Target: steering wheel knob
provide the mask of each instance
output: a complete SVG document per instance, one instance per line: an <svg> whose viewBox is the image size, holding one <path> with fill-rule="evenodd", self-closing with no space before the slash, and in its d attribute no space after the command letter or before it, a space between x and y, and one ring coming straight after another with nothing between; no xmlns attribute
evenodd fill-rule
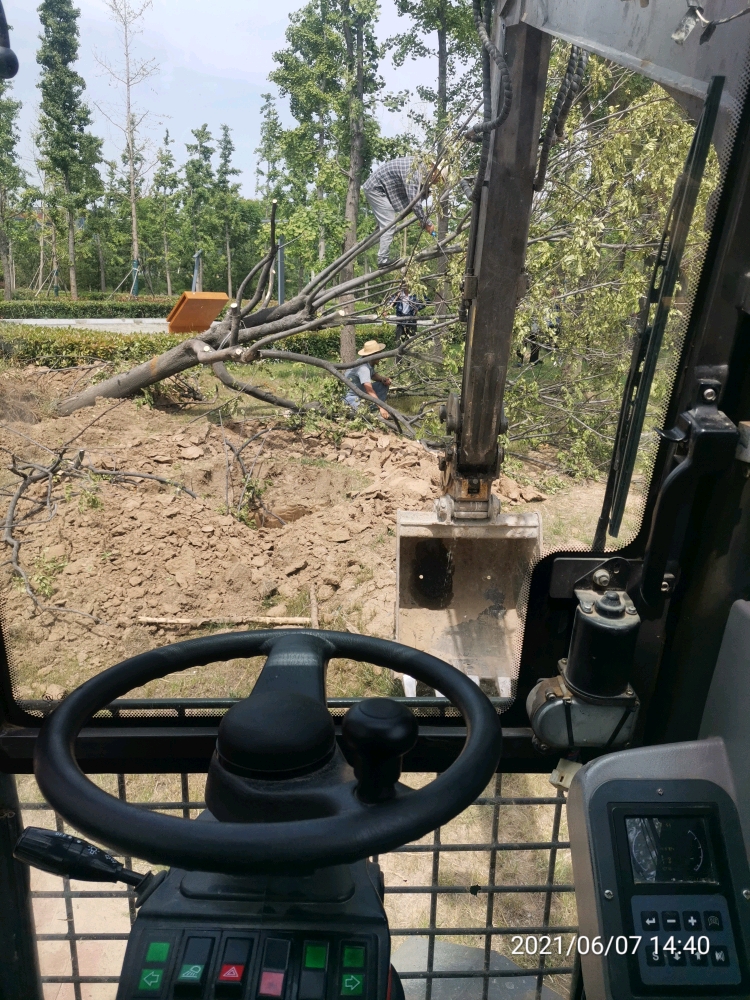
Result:
<svg viewBox="0 0 750 1000"><path fill-rule="evenodd" d="M282 692L255 693L232 707L223 718L218 731L217 754L220 764L227 770L239 775L281 780L306 774L323 766L333 755L336 744L334 723L326 707L312 697L294 691Z"/></svg>
<svg viewBox="0 0 750 1000"><path fill-rule="evenodd" d="M345 753L358 779L357 794L362 801L372 803L394 798L396 781L400 778L402 758L416 744L418 733L418 724L411 712L404 705L387 698L370 698L362 701L349 709L343 720L342 731Z"/></svg>

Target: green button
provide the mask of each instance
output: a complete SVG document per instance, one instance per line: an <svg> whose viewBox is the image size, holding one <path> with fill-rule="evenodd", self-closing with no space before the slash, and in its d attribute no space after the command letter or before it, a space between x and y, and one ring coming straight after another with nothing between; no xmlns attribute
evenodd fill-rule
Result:
<svg viewBox="0 0 750 1000"><path fill-rule="evenodd" d="M176 982L182 983L188 982L199 982L202 977L205 965L201 964L183 964Z"/></svg>
<svg viewBox="0 0 750 1000"><path fill-rule="evenodd" d="M139 991L149 991L158 992L161 988L164 970L160 969L145 969L144 967L141 971L138 987Z"/></svg>
<svg viewBox="0 0 750 1000"><path fill-rule="evenodd" d="M327 963L328 944L324 943L306 943L305 950L304 967L310 969L321 969L325 970Z"/></svg>
<svg viewBox="0 0 750 1000"><path fill-rule="evenodd" d="M346 973L342 975L341 992L341 996L359 996L363 994L364 978L364 974Z"/></svg>
<svg viewBox="0 0 750 1000"><path fill-rule="evenodd" d="M365 964L365 948L361 946L344 946L343 953L343 959L342 964L344 968L364 968Z"/></svg>
<svg viewBox="0 0 750 1000"><path fill-rule="evenodd" d="M149 946L146 957L146 961L150 963L155 962L166 963L169 954L170 944L166 942L152 942Z"/></svg>

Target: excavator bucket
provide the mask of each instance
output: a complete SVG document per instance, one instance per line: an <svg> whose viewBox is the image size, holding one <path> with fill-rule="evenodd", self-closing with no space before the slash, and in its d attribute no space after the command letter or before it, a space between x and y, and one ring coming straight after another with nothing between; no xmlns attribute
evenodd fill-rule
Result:
<svg viewBox="0 0 750 1000"><path fill-rule="evenodd" d="M517 671L516 639L520 639L520 632L524 589L530 571L542 552L542 522L538 512L500 513L490 522L442 522L434 512L399 511L397 519L397 579L396 640L441 658L464 672L492 696L512 699ZM406 695L414 698L417 693L414 679L403 676Z"/></svg>

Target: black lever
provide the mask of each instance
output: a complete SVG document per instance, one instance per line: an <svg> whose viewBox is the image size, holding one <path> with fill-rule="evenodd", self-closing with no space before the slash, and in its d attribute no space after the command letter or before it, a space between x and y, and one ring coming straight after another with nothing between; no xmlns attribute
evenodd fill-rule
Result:
<svg viewBox="0 0 750 1000"><path fill-rule="evenodd" d="M81 839L67 834L41 828L28 827L15 845L14 857L20 861L52 874L84 881L105 882L123 882L135 887L139 894L153 878L152 872L144 875L127 868L108 853Z"/></svg>
<svg viewBox="0 0 750 1000"><path fill-rule="evenodd" d="M0 79L11 79L17 74L19 66L18 58L10 47L9 31L5 14L2 4L2 0L0 0Z"/></svg>
<svg viewBox="0 0 750 1000"><path fill-rule="evenodd" d="M415 746L418 734L418 723L407 707L387 698L371 698L359 702L346 713L342 726L343 741L347 758L352 765L358 781L357 794L362 801L372 803L387 800L395 795L395 785L401 774L402 756Z"/></svg>

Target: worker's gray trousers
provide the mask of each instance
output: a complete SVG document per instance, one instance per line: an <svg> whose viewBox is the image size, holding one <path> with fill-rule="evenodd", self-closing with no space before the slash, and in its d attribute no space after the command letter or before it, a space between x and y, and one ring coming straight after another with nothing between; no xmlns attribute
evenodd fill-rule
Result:
<svg viewBox="0 0 750 1000"><path fill-rule="evenodd" d="M381 235L378 252L378 265L383 266L388 263L390 247L394 237L394 227L386 229L396 219L397 213L386 196L378 191L363 191L378 224L380 230L385 230Z"/></svg>

